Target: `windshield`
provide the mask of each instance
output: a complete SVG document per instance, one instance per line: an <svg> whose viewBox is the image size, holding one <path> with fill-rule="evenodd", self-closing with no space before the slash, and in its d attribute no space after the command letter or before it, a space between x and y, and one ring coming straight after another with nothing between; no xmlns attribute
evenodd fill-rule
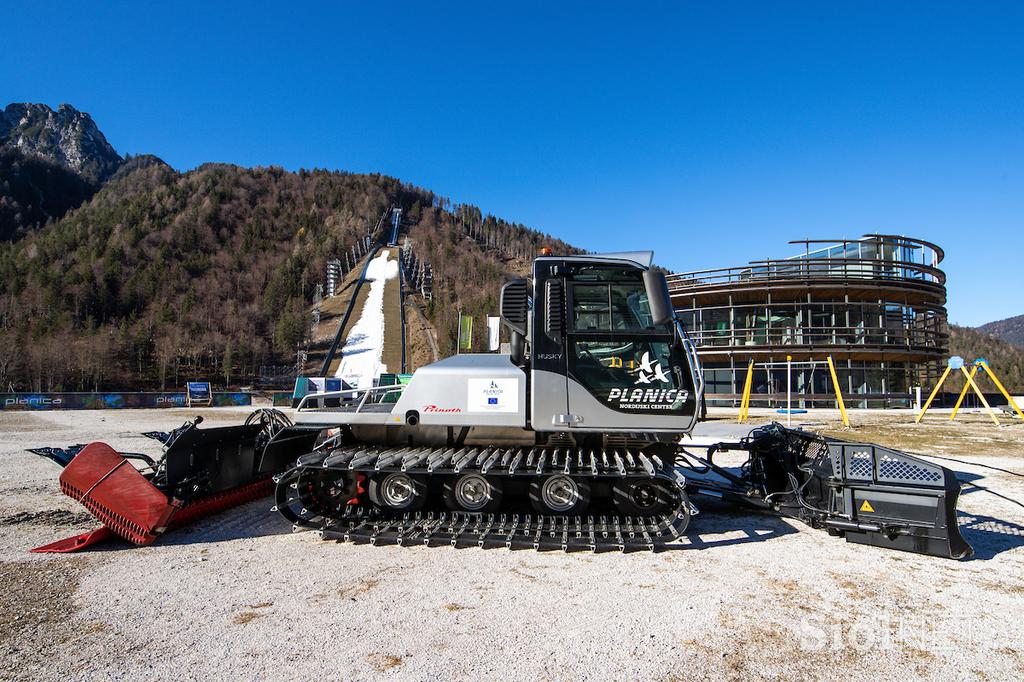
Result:
<svg viewBox="0 0 1024 682"><path fill-rule="evenodd" d="M625 330L652 330L665 331L665 324L657 327L653 324L651 310L646 291L642 283L589 283L577 282L572 284L572 330L582 332L603 332Z"/></svg>

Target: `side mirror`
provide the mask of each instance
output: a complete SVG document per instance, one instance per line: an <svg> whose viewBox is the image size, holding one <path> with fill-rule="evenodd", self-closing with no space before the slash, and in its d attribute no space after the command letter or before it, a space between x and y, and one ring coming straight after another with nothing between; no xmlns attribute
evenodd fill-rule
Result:
<svg viewBox="0 0 1024 682"><path fill-rule="evenodd" d="M646 292L651 310L653 323L657 326L663 325L673 319L675 315L670 296L667 281L663 274L650 268L642 274Z"/></svg>

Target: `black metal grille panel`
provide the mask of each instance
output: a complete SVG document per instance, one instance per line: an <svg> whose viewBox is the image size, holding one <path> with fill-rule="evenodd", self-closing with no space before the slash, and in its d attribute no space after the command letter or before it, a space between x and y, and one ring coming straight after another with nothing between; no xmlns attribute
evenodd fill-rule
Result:
<svg viewBox="0 0 1024 682"><path fill-rule="evenodd" d="M923 466L888 454L883 454L879 459L879 467L878 476L879 480L903 483L933 483L940 482L943 478L941 472L935 468Z"/></svg>
<svg viewBox="0 0 1024 682"><path fill-rule="evenodd" d="M849 453L847 461L847 469L846 474L847 478L863 480L871 480L873 471L873 461L870 450L864 451L854 451Z"/></svg>

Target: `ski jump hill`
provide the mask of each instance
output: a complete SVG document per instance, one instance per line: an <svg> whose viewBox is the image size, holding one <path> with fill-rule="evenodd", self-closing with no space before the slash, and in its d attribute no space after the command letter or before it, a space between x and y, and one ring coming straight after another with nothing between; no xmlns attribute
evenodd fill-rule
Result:
<svg viewBox="0 0 1024 682"><path fill-rule="evenodd" d="M340 284L338 294L323 301L321 305L321 322L310 349L304 374L341 378L353 388L369 388L381 373L402 373L404 361L401 276L398 247L381 247L370 251L361 268L354 268Z"/></svg>

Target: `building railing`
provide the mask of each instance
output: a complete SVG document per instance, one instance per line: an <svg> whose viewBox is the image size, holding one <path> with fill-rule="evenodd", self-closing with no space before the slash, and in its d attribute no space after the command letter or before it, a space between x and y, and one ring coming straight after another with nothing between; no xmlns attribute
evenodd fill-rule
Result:
<svg viewBox="0 0 1024 682"><path fill-rule="evenodd" d="M948 335L938 330L867 327L838 327L818 328L796 327L766 329L762 328L689 329L688 333L700 350L712 347L739 348L754 346L806 347L811 346L840 346L857 345L904 348L909 349L939 350L945 348Z"/></svg>
<svg viewBox="0 0 1024 682"><path fill-rule="evenodd" d="M913 282L944 285L946 280L945 273L939 268L911 262L874 259L848 258L799 258L801 259L756 261L744 266L711 269L668 275L670 293L682 293L689 289L703 288L716 285L742 284L756 284L760 286L818 279L833 280L860 280Z"/></svg>
<svg viewBox="0 0 1024 682"><path fill-rule="evenodd" d="M750 406L756 408L777 408L786 406L789 399L793 407L801 409L812 408L836 408L838 405L834 394L823 394L795 393L788 397L786 393L753 393L750 397ZM915 397L906 392L884 393L876 392L868 393L844 392L844 401L847 407L860 408L868 406L903 407L910 407ZM738 407L742 399L742 393L706 393L705 398L708 407Z"/></svg>

